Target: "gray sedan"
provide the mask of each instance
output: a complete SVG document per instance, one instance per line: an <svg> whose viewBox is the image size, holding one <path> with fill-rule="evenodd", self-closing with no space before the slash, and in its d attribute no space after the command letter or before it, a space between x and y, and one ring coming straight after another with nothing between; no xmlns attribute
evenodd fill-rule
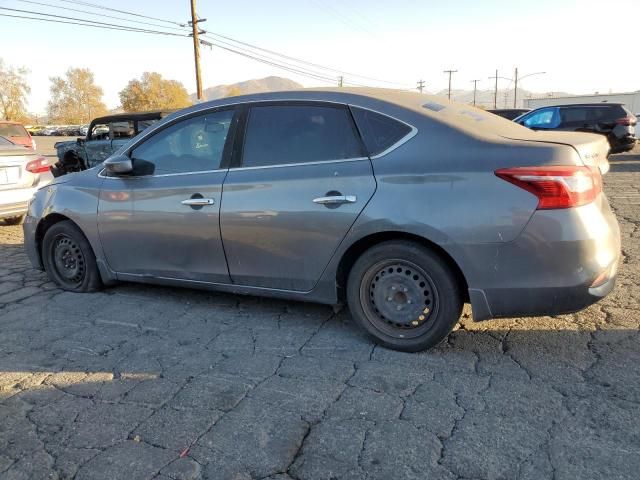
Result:
<svg viewBox="0 0 640 480"><path fill-rule="evenodd" d="M52 279L67 290L87 293L120 280L192 287L335 304L347 303L355 321L381 344L410 352L429 348L444 339L457 322L464 302L470 302L475 320L509 316L558 314L580 310L604 297L614 286L620 251L619 227L602 190L602 175L608 171L606 138L587 133L535 132L494 115L436 97L387 90L327 89L249 95L200 104L170 115L127 143L104 163L92 169L60 177L33 197L24 226L26 248L34 267L44 268Z"/></svg>

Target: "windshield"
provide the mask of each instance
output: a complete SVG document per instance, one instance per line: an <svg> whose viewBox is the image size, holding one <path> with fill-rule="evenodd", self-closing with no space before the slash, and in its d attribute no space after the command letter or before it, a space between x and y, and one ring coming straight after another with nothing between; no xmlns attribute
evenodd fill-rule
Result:
<svg viewBox="0 0 640 480"><path fill-rule="evenodd" d="M23 126L16 124L0 124L0 136L7 137L24 137L29 136Z"/></svg>

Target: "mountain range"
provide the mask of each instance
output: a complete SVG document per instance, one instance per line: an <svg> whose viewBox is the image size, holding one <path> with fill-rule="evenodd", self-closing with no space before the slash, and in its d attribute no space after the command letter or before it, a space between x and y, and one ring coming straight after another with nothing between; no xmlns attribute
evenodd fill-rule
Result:
<svg viewBox="0 0 640 480"><path fill-rule="evenodd" d="M219 85L207 88L203 90L203 100L213 100L233 95L238 95L274 91L291 90L305 88L300 84L290 79L274 76L270 76L262 79L253 79L232 84ZM196 95L191 93L191 100L196 101Z"/></svg>
<svg viewBox="0 0 640 480"><path fill-rule="evenodd" d="M272 91L293 90L305 88L302 85L290 79L276 76L270 76L262 79L253 79L231 84L217 85L203 90L203 100L213 100L233 95L237 95ZM567 96L571 94L565 92L537 93L518 88L518 107L522 107L522 100L528 98L538 98L552 95L556 97ZM477 90L476 95L476 104L486 108L492 108L494 104L494 90ZM513 89L499 89L497 97L497 108L513 108ZM473 103L473 90L453 89L451 93L451 99L463 103ZM434 95L447 96L447 90L441 90ZM196 95L192 93L191 100L196 101Z"/></svg>

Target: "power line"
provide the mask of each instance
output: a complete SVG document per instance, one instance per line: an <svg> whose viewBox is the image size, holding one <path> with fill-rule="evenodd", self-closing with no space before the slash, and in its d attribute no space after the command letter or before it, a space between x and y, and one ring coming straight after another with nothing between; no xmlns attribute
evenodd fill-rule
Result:
<svg viewBox="0 0 640 480"><path fill-rule="evenodd" d="M5 14L0 13L0 16L4 17L42 21L52 23L69 24L103 29L112 30L117 30L138 33L156 34L182 37L187 35L180 35L169 32L165 32L142 29L131 27L112 25L114 24L102 24L84 23L55 19L36 17Z"/></svg>
<svg viewBox="0 0 640 480"><path fill-rule="evenodd" d="M208 34L254 49L309 66L336 73L344 76L355 77L380 83L406 88L407 86L401 83L357 74L321 65L261 47L215 32L208 32ZM66 3L115 12L142 18L151 19L184 27L184 25L178 22L162 18L150 16L130 11L112 8L80 0L60 0ZM99 14L107 17L127 21L133 23L149 24L149 25L172 30L185 31L180 28L164 26L136 20L125 19L121 17L109 16L105 14ZM56 8L65 8L30 0L18 0L30 3L35 3ZM93 15L99 15L88 11L68 8L72 10ZM285 63L280 60L273 59L273 61ZM28 12L30 13L39 14L39 12ZM235 48L240 48L235 45L231 45ZM298 69L303 67L296 66Z"/></svg>
<svg viewBox="0 0 640 480"><path fill-rule="evenodd" d="M91 15L120 20L132 23L154 26L161 28L182 31L187 31L183 28L162 25L155 23L138 20L134 20L119 16L109 15L101 12L99 13L93 12L86 10L78 9L65 6L55 5L48 3L40 2L32 0L16 0L24 3L37 5L68 11L72 11Z"/></svg>
<svg viewBox="0 0 640 480"><path fill-rule="evenodd" d="M355 77L373 81L392 85L405 87L407 85L397 82L393 82L372 77L365 76L341 70L328 67L284 54L235 39L231 37L217 33L208 31L206 35L211 35L217 37L257 50L284 58L294 62L329 71L346 76ZM202 36L213 41L213 39L204 35Z"/></svg>
<svg viewBox="0 0 640 480"><path fill-rule="evenodd" d="M299 64L291 63L246 49L225 41L203 35L203 37L215 41L214 45L224 50L303 76L332 83L336 82L337 78L301 65L308 65L323 70L339 73L350 76L398 86L402 84L342 71L283 54L220 34L210 32L209 35L220 37L255 50L266 52L278 57L287 58ZM114 30L183 37L187 36L186 31L179 28L165 26L103 14L98 14L84 10L68 8L67 10L71 10L92 15L98 15L134 23L156 26L165 29L177 30L186 33L180 34L176 33L105 22L83 18L66 16L27 10L0 7L0 9L21 13L23 16L0 14L1 16L54 23L68 24ZM152 19L180 25L176 22L118 9L114 9L76 0L61 0L67 3L75 4L117 12L138 17ZM32 0L18 0L29 3L56 8L65 8ZM343 80L343 84L355 86L368 86L354 81ZM52 18L42 18L23 15L28 14ZM219 43L223 43L226 47Z"/></svg>
<svg viewBox="0 0 640 480"><path fill-rule="evenodd" d="M146 15L128 11L116 9L84 1L76 0L59 0L66 3L80 5L93 8L121 13L139 17L160 21L177 25L180 26L182 25L178 22L174 21L156 17Z"/></svg>

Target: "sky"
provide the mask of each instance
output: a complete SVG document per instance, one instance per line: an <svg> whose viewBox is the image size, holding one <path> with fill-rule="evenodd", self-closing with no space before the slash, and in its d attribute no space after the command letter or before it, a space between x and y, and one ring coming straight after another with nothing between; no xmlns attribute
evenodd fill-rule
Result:
<svg viewBox="0 0 640 480"><path fill-rule="evenodd" d="M605 4L594 0L465 0L450 1L418 0L241 0L237 1L197 0L198 16L207 20L200 28L338 70L390 83L345 74L345 82L412 89L421 78L430 93L447 88L448 77L443 70L457 70L452 79L453 89L473 89L472 79L479 79L478 89L493 89L493 80L488 79L498 68L501 88L508 88L516 66L522 79L520 87L535 92L605 93L640 90L639 42L635 33L640 13L640 0L611 0ZM110 109L119 106L118 92L132 79L147 71L157 71L164 77L182 82L190 93L195 91L192 38L135 33L0 17L0 31L3 39L0 56L9 65L28 67L31 90L29 110L40 115L46 112L51 76L61 76L70 67L87 67L95 73L96 83L104 89L104 101ZM273 75L284 76L309 87L337 84L338 72L322 71L330 79L311 79L213 47L201 47L203 88ZM0 0L0 14L35 15L4 10L10 8L130 25L134 24L103 16L129 16L63 0ZM90 3L183 23L190 19L190 0L84 0ZM140 20L179 29L175 24L137 17ZM70 10L71 8L95 12L97 16ZM63 7L54 9L34 2ZM523 77L537 71L545 74Z"/></svg>

